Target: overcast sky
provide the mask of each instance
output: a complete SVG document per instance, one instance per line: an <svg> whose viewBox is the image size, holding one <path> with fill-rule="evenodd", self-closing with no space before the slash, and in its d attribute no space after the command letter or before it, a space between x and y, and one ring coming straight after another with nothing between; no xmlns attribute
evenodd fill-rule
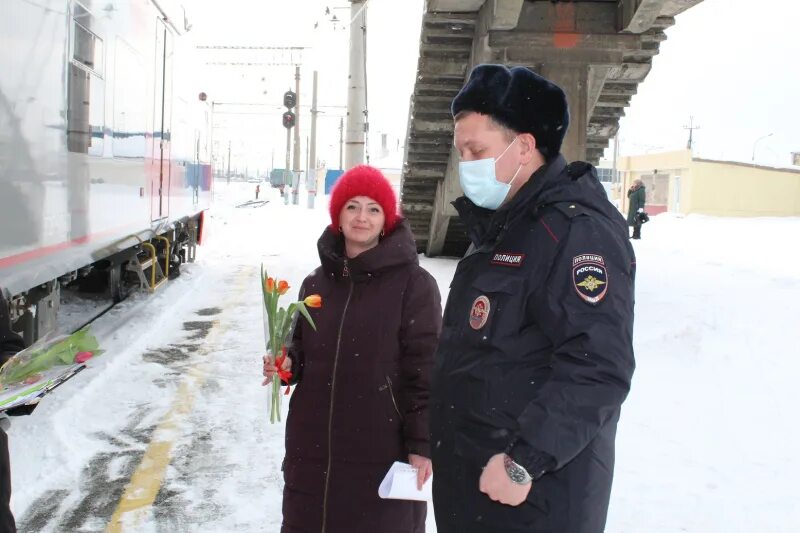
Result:
<svg viewBox="0 0 800 533"><path fill-rule="evenodd" d="M800 3L794 0L766 0L756 3L746 0L706 0L678 17L676 25L667 30L668 40L661 45L661 54L654 59L651 73L639 89L621 124L621 152L632 153L684 147L689 133L683 129L692 114L702 129L695 131L695 152L702 157L750 161L755 140L765 135L774 134L758 143L756 157L758 163L786 166L790 163L790 151L800 151L800 36L797 27L800 17Z"/></svg>
<svg viewBox="0 0 800 533"><path fill-rule="evenodd" d="M675 149L686 146L690 115L701 128L695 132L695 152L702 157L749 161L757 138L773 133L757 144L756 162L771 165L789 165L791 151L800 151L800 104L800 35L796 28L800 15L800 3L793 0L765 0L756 4L748 0L706 0L678 17L676 25L667 30L668 40L661 45L661 53L653 60L653 69L628 108L620 127L620 145L623 155ZM349 22L349 2L318 0L193 0L190 5L193 39L204 44L284 46L304 46L301 104L310 104L312 71L317 68L320 78L319 100L324 112L319 118L319 155L333 166L338 164L338 125L346 100L349 31L341 23L334 25L324 14L326 5L345 24ZM374 143L382 132L393 138L405 137L409 101L416 71L423 0L370 0L368 6L368 81L371 134ZM280 125L280 111L263 108L260 115L234 114L217 116L216 140L233 139L233 151L254 166L270 166L273 148L277 167L285 154L285 132ZM214 101L279 104L283 92L295 83L293 69L287 67L253 68L209 67L208 93ZM242 60L232 52L219 52L209 60ZM303 138L309 133L306 113L300 118ZM227 107L231 112L248 113L258 108Z"/></svg>

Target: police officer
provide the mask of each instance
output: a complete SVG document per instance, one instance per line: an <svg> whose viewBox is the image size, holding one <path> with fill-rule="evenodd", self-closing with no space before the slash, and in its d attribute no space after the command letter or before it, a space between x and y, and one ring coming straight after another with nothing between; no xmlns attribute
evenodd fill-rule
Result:
<svg viewBox="0 0 800 533"><path fill-rule="evenodd" d="M480 64L452 103L461 185L465 195L454 203L473 243L456 269L444 315L443 331L436 357L431 411L434 477L434 509L439 533L508 532L592 533L604 531L614 464L614 441L621 405L627 395L634 368L632 341L635 259L627 237L626 219L610 204L592 166L581 161L568 165L559 151L569 120L565 95L559 87L527 69Z"/></svg>

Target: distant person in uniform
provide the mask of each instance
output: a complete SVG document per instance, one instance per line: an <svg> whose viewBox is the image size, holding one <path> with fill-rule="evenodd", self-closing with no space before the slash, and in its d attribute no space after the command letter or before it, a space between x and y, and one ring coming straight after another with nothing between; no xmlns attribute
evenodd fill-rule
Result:
<svg viewBox="0 0 800 533"><path fill-rule="evenodd" d="M645 212L644 210L646 202L646 189L641 179L636 178L627 193L629 200L629 205L627 221L629 226L633 226L633 232L632 239L641 239L641 228L644 221L641 215Z"/></svg>
<svg viewBox="0 0 800 533"><path fill-rule="evenodd" d="M12 533L16 531L15 521L10 508L11 486L11 476L8 437L5 430L9 427L9 421L3 412L0 421L0 533ZM11 324L8 304L0 288L0 367L4 364L13 356L24 349L24 343L21 337L11 329Z"/></svg>
<svg viewBox="0 0 800 533"><path fill-rule="evenodd" d="M460 156L459 173L463 196L454 203L472 243L455 272L445 310L439 346L435 358L431 404L434 508L438 533L600 533L604 531L614 468L615 436L621 405L627 396L634 368L632 340L635 260L624 219L609 201L592 165L582 162L567 163L559 151L570 119L563 89L526 68L479 64L452 103L455 148Z"/></svg>
<svg viewBox="0 0 800 533"><path fill-rule="evenodd" d="M330 197L331 225L324 230L317 244L321 265L304 280L299 295L320 294L323 307L310 310L316 330L303 320L297 321L285 368L293 373L291 381L297 385L290 402L286 427L282 533L318 532L335 533L425 533L426 503L379 498L378 487L395 460L417 467L419 489L431 475L428 404L430 393L430 374L441 324L440 294L435 279L420 266L411 226L397 213L397 200L391 185L378 169L360 164L346 172L337 183ZM269 384L276 371L273 358L265 357L263 372Z"/></svg>
<svg viewBox="0 0 800 533"><path fill-rule="evenodd" d="M259 183L256 187L255 192L255 199L258 200L260 192L260 185Z"/></svg>

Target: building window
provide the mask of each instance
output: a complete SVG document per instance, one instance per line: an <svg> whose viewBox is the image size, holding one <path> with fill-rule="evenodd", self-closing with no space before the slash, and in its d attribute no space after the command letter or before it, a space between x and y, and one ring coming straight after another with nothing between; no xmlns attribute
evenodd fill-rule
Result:
<svg viewBox="0 0 800 533"><path fill-rule="evenodd" d="M646 202L648 206L667 206L667 202L669 186L669 174L641 174L640 176L646 188Z"/></svg>
<svg viewBox="0 0 800 533"><path fill-rule="evenodd" d="M604 182L613 182L613 169L607 168L596 168L596 170L599 181Z"/></svg>

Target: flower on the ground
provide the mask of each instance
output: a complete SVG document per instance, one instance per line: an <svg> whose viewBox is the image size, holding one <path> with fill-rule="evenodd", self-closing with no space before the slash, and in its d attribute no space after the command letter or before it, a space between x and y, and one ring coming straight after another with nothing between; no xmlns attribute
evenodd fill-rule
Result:
<svg viewBox="0 0 800 533"><path fill-rule="evenodd" d="M55 367L68 367L75 364L82 364L92 357L97 356L103 353L96 338L87 327L67 336L63 336L55 338L44 338L9 359L0 369L0 390L6 387L22 384L30 384L39 381L45 373Z"/></svg>

